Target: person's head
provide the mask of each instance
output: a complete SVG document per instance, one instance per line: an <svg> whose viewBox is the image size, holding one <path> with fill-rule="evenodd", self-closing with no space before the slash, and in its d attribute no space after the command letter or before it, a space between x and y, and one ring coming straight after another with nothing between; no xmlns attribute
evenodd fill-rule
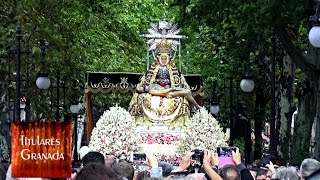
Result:
<svg viewBox="0 0 320 180"><path fill-rule="evenodd" d="M98 152L90 152L88 153L83 157L82 162L83 166L84 166L89 163L99 163L105 165L105 159L103 155L104 154L102 154Z"/></svg>
<svg viewBox="0 0 320 180"><path fill-rule="evenodd" d="M169 163L161 161L161 162L158 163L158 166L162 168L162 176L165 177L169 176L172 170L174 169L172 165Z"/></svg>
<svg viewBox="0 0 320 180"><path fill-rule="evenodd" d="M263 166L263 161L260 159L258 159L254 161L253 165L254 167L258 167L259 168Z"/></svg>
<svg viewBox="0 0 320 180"><path fill-rule="evenodd" d="M194 174L189 174L188 176L176 177L172 179L176 180L205 180L207 179L203 176ZM197 176L199 177L196 177Z"/></svg>
<svg viewBox="0 0 320 180"><path fill-rule="evenodd" d="M118 180L117 175L111 168L104 165L105 164L97 163L88 163L83 167L77 175L76 178L76 180Z"/></svg>
<svg viewBox="0 0 320 180"><path fill-rule="evenodd" d="M170 62L170 58L168 53L161 53L159 56L159 63L162 65L166 65Z"/></svg>
<svg viewBox="0 0 320 180"><path fill-rule="evenodd" d="M268 175L268 171L264 169L259 169L256 174L256 180L268 180L271 178L268 178L267 173Z"/></svg>
<svg viewBox="0 0 320 180"><path fill-rule="evenodd" d="M275 179L284 179L297 180L299 179L296 169L293 167L279 167L276 171L275 175Z"/></svg>
<svg viewBox="0 0 320 180"><path fill-rule="evenodd" d="M91 151L88 146L82 146L79 150L78 155L79 153L80 159L84 159L82 158Z"/></svg>
<svg viewBox="0 0 320 180"><path fill-rule="evenodd" d="M257 171L261 168L256 167L252 167L247 169L249 170L251 175L253 176L251 177L256 177L257 173Z"/></svg>
<svg viewBox="0 0 320 180"><path fill-rule="evenodd" d="M116 163L117 159L114 155L106 155L105 161L106 165L111 167L112 166Z"/></svg>
<svg viewBox="0 0 320 180"><path fill-rule="evenodd" d="M205 174L201 173L191 173L193 174L189 174L186 178L189 178L189 180L191 179L192 180L206 180Z"/></svg>
<svg viewBox="0 0 320 180"><path fill-rule="evenodd" d="M306 180L319 180L320 178L320 169L314 172L305 179Z"/></svg>
<svg viewBox="0 0 320 180"><path fill-rule="evenodd" d="M232 165L224 165L226 166L222 167L219 173L219 174L223 180L240 180L241 178L240 172L239 171L236 166Z"/></svg>
<svg viewBox="0 0 320 180"><path fill-rule="evenodd" d="M320 170L320 162L314 159L308 158L306 160L305 158L301 164L300 169L302 178L304 178L304 179L309 176L314 172L318 170L319 168Z"/></svg>
<svg viewBox="0 0 320 180"><path fill-rule="evenodd" d="M138 172L136 179L137 180L144 180L150 178L150 172L148 171L142 171Z"/></svg>
<svg viewBox="0 0 320 180"><path fill-rule="evenodd" d="M6 178L4 179L9 180L47 180L43 178L13 178L12 175L12 166L10 163L10 167L9 165L8 170L6 174Z"/></svg>
<svg viewBox="0 0 320 180"><path fill-rule="evenodd" d="M128 178L126 179L132 180L134 176L134 169L132 165L125 161L121 161L112 166L112 169L116 172L118 176Z"/></svg>

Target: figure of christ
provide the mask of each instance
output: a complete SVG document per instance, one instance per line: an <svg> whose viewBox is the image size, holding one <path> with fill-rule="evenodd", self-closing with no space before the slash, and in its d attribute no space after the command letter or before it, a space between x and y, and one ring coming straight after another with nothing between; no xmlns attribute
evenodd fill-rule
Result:
<svg viewBox="0 0 320 180"><path fill-rule="evenodd" d="M167 72L165 67L161 67L159 71L156 78L155 83L149 85L147 84L141 85L137 87L137 91L141 93L142 92L146 92L152 95L157 96L171 98L178 97L186 97L188 101L198 109L202 108L201 107L193 97L190 90L188 89L183 88L179 87L170 87L169 75Z"/></svg>
<svg viewBox="0 0 320 180"><path fill-rule="evenodd" d="M153 83L149 89L148 93L152 95L153 95L170 98L179 97L186 97L188 101L192 104L198 109L202 108L201 107L196 101L193 97L191 92L190 90L178 87L168 88L169 89L158 90L158 88L154 88L155 83L154 85Z"/></svg>

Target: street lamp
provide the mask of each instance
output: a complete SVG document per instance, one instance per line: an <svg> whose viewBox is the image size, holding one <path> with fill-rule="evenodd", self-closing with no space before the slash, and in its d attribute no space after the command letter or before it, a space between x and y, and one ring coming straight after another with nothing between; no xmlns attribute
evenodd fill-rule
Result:
<svg viewBox="0 0 320 180"><path fill-rule="evenodd" d="M309 40L312 45L317 48L320 48L320 21L319 17L320 17L319 11L319 7L320 1L319 0L315 1L317 2L316 13L313 15L309 17L309 21L312 27L309 32Z"/></svg>
<svg viewBox="0 0 320 180"><path fill-rule="evenodd" d="M16 48L15 50L11 50L9 46L7 50L9 59L12 55L16 55L16 69L15 76L16 74L15 87L16 87L15 92L14 110L13 119L15 121L21 121L21 111L20 107L21 99L21 58L23 54L27 54L27 61L29 56L30 52L29 43L32 35L40 31L35 31L31 33L28 37L27 42L27 47L26 51L22 51L21 45L22 39L22 31L20 26L18 26L16 30L15 36ZM36 81L36 84L39 89L47 89L50 85L50 80L47 73L45 73L45 54L46 47L45 40L41 38L38 45L41 50L41 59L42 65L41 70L38 77ZM28 86L28 80L29 72L28 67L27 67L26 78L27 84ZM28 62L27 62L27 65L30 63Z"/></svg>
<svg viewBox="0 0 320 180"><path fill-rule="evenodd" d="M212 82L212 94L210 106L210 110L211 114L215 115L219 115L218 114L220 110L219 103L217 101L216 94L216 90L217 82L218 81L214 80Z"/></svg>
<svg viewBox="0 0 320 180"><path fill-rule="evenodd" d="M46 49L45 40L41 39L39 42L39 46L41 50L41 59L42 67L38 75L38 77L36 81L36 85L39 89L44 90L49 88L51 84L51 82L48 76L48 74L45 69L45 56L46 52L45 51Z"/></svg>
<svg viewBox="0 0 320 180"><path fill-rule="evenodd" d="M36 81L36 85L39 89L44 90L49 88L51 83L51 82L47 74L41 74L43 73L39 74L37 79Z"/></svg>
<svg viewBox="0 0 320 180"><path fill-rule="evenodd" d="M79 104L72 104L70 107L70 111L74 114L78 114L79 110L80 112L80 108Z"/></svg>
<svg viewBox="0 0 320 180"><path fill-rule="evenodd" d="M245 92L252 92L254 88L255 85L253 80L253 76L248 75L244 75L246 76L243 76L241 81L240 84L240 88Z"/></svg>
<svg viewBox="0 0 320 180"><path fill-rule="evenodd" d="M74 101L72 105L70 106L70 110L73 115L74 119L74 150L73 159L76 164L78 161L78 146L77 142L78 138L78 121L77 117L80 110L80 107L79 102L77 98L77 90L76 92L77 81L75 80L73 81L74 95Z"/></svg>
<svg viewBox="0 0 320 180"><path fill-rule="evenodd" d="M210 112L215 115L218 115L219 111L220 113L220 108L218 102L211 102L210 108Z"/></svg>

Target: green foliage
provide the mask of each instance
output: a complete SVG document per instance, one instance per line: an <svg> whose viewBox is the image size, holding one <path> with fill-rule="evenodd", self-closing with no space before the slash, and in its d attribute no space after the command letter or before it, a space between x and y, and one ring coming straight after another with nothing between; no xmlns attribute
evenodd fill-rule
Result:
<svg viewBox="0 0 320 180"><path fill-rule="evenodd" d="M38 0L0 1L0 65L0 82L1 96L8 99L13 97L14 87L9 91L8 85L15 87L8 83L9 77L7 72L9 63L14 68L15 57L10 62L5 51L7 46L15 47L14 37L16 27L19 23L23 31L23 52L29 44L31 50L30 61L30 83L23 86L23 95L30 97L33 111L36 120L52 117L54 112L47 103L51 100L49 91L41 91L37 89L34 82L41 67L39 50L36 42L43 37L49 42L46 58L46 65L54 86L56 86L56 80L55 75L60 71L63 80L66 84L66 108L70 105L75 91L79 96L83 94L83 86L76 89L71 85L71 79L77 79L83 84L85 80L84 74L87 70L111 72L118 71L143 72L146 66L145 47L145 42L139 35L145 33L150 22L161 20L162 14L167 13L168 19L178 21L184 35L188 35L188 39L183 41L181 61L177 62L183 73L198 73L204 76L205 97L208 103L211 96L211 81L216 78L218 85L217 90L221 105L221 112L218 118L222 126L228 126L229 77L233 77L232 81L235 103L243 103L246 107L249 120L253 119L260 108L271 108L267 106L256 107L254 94L263 96L267 103L271 89L267 82L270 82L271 28L274 27L278 30L284 29L295 46L296 50L302 54L307 50L307 18L314 13L312 1L296 0L291 0L281 3L276 0L259 0L255 1L245 0L236 1L226 0L196 0L192 1L180 0L128 0L124 1L106 0L80 0L76 1L54 0L43 1ZM117 97L112 95L107 97L95 97L94 102L98 107L105 108L111 106L116 101L120 102L121 106L127 104L129 97ZM241 92L239 85L241 78L246 72L254 75L256 87L253 93L249 94ZM23 78L25 78L26 64L26 59L24 55L22 65ZM27 44L28 36L35 30L41 30L42 33L34 33ZM283 48L279 39L276 52L281 52ZM1 103L1 109L7 111L8 107ZM304 72L300 71L297 78L302 78ZM282 54L278 53L276 59L282 59ZM265 112L259 121L265 120ZM53 92L53 100L56 96ZM278 70L277 75L282 72Z"/></svg>
<svg viewBox="0 0 320 180"><path fill-rule="evenodd" d="M183 50L188 53L184 56L187 67L185 71L196 73L202 73L205 77L205 82L208 83L213 79L218 79L218 96L222 98L220 118L224 120L228 119L228 104L223 107L223 102L230 100L228 90L228 77L232 76L236 83L235 88L239 89L239 85L242 74L249 73L254 76L255 86L254 92L249 94L240 92L235 97L247 107L248 116L250 121L254 116L260 119L253 119L262 125L269 114L270 108L267 104L270 98L270 84L271 44L270 40L272 26L277 30L277 36L280 36L280 31L284 31L289 37L288 41L293 43L295 50L303 56L307 50L308 45L307 32L308 34L307 18L314 13L314 5L312 1L306 1L300 0L296 1L290 0L285 3L281 3L275 0L270 0L266 1L262 0L255 1L245 0L236 1L224 0L199 0L193 1L175 0L173 6L179 7L181 16L179 20L189 37L188 44ZM277 62L277 76L281 75L283 44L289 42L284 42L283 39L277 39L277 52L276 56ZM257 96L263 97L264 102L259 104L255 103ZM204 89L210 93L211 86L207 84ZM293 59L294 62L301 61L301 59ZM206 94L206 98L210 99L210 94ZM262 110L267 113L258 113ZM297 78L302 78L300 74ZM227 123L220 122L222 125ZM306 70L304 67L298 67Z"/></svg>
<svg viewBox="0 0 320 180"><path fill-rule="evenodd" d="M62 79L67 85L66 107L70 106L74 89L71 85L71 79L78 79L82 84L85 78L84 75L87 70L112 72L114 71L143 72L145 65L145 52L144 39L138 36L145 32L150 22L155 21L160 19L167 9L167 3L160 3L154 0L139 1L131 0L124 1L82 0L74 2L61 0L55 1L22 0L20 1L0 1L1 6L0 15L2 20L0 24L0 32L2 35L0 38L0 56L6 61L0 61L7 66L1 66L0 71L7 72L8 61L6 56L5 47L11 45L14 50L15 44L14 39L16 26L20 23L23 33L23 40L22 47L25 52L29 44L32 51L30 58L30 63L31 75L30 84L23 88L23 94L27 94L31 98L34 114L39 115L42 111L42 116L33 117L36 119L41 119L47 117L52 117L52 111L46 102L50 101L48 92L38 90L33 83L41 67L39 51L36 44L39 39L44 37L49 43L47 50L46 60L46 64L51 80L55 86L55 76L57 72L61 73ZM25 77L26 56L22 60L22 71ZM41 33L34 33L31 37L29 43L27 43L28 36L35 30L41 30ZM77 93L81 97L83 88L78 88ZM10 65L14 67L15 58ZM8 76L1 79L8 80ZM107 101L106 104L113 101Z"/></svg>
<svg viewBox="0 0 320 180"><path fill-rule="evenodd" d="M240 154L244 155L245 153L245 141L242 137L242 139L235 139L233 143L234 143L234 147L238 147L240 152Z"/></svg>

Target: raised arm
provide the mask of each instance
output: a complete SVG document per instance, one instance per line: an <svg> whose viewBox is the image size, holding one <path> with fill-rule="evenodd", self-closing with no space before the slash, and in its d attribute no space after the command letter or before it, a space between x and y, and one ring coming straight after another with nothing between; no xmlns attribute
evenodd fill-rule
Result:
<svg viewBox="0 0 320 180"><path fill-rule="evenodd" d="M210 178L212 180L222 180L222 178L212 169L211 164L211 153L209 151L205 150L204 155L203 163L203 167L207 174Z"/></svg>

